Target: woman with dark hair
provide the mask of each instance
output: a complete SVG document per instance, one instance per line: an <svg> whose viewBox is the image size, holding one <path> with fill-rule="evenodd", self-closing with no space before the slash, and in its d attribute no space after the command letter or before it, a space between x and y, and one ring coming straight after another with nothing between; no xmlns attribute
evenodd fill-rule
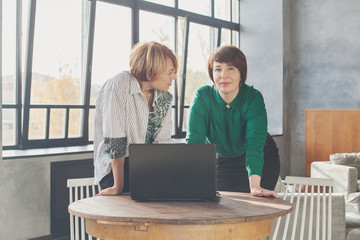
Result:
<svg viewBox="0 0 360 240"><path fill-rule="evenodd" d="M278 150L273 139L267 132L267 115L263 96L259 91L245 83L247 76L247 65L246 58L242 51L232 45L218 47L211 55L208 61L208 73L213 84L212 86L204 86L198 89L190 110L187 143L215 143L218 157L217 168L217 189L221 191L229 191L248 192L257 196L278 196L273 190L278 179L280 166Z"/></svg>
<svg viewBox="0 0 360 240"><path fill-rule="evenodd" d="M172 131L171 110L172 96L168 91L173 81L176 77L177 67L177 60L175 54L166 46L156 42L147 42L149 43L138 44L133 47L130 57L130 72L125 71L108 80L104 85L99 94L96 104L95 117L94 160L95 184L99 183L102 190L99 195L115 195L129 191L129 169L128 146L132 143L145 143L149 144L158 143L167 143L171 142L171 129Z"/></svg>

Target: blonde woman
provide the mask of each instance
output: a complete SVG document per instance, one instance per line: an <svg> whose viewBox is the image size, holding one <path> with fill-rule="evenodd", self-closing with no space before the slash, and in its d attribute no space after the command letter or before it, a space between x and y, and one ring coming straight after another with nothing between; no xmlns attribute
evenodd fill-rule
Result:
<svg viewBox="0 0 360 240"><path fill-rule="evenodd" d="M150 144L171 142L171 132L172 128L171 113L172 96L168 91L173 81L176 77L177 67L177 60L175 54L166 46L156 42L149 42L135 45L130 55L130 71L125 71L106 81L99 95L96 103L95 118L94 159L95 184L99 183L102 190L98 195L116 195L129 191L129 163L128 146L132 143L145 143Z"/></svg>

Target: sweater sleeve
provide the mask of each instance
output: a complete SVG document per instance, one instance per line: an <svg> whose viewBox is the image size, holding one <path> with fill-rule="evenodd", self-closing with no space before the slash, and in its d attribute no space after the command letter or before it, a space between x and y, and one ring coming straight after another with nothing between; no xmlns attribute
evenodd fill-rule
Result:
<svg viewBox="0 0 360 240"><path fill-rule="evenodd" d="M204 104L204 98L203 100L204 95L203 93L205 89L202 86L197 92L192 104L190 108L190 112L188 122L187 137L186 139L187 143L205 143L207 142L206 138L207 136L208 122L208 116L207 111Z"/></svg>
<svg viewBox="0 0 360 240"><path fill-rule="evenodd" d="M247 109L245 119L246 117L246 143L247 141L246 150L246 167L248 172L248 176L255 175L262 176L262 171L264 162L263 155L263 149L265 144L267 133L267 115L264 100L262 95L259 91L255 91L257 92L249 99L249 103Z"/></svg>

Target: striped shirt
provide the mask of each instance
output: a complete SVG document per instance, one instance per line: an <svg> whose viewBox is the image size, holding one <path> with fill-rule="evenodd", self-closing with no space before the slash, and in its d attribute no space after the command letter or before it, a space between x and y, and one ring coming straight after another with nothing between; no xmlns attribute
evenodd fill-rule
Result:
<svg viewBox="0 0 360 240"><path fill-rule="evenodd" d="M135 77L134 78L129 72L125 71L106 81L100 92L96 103L95 118L94 157L94 167L95 183L98 184L101 179L111 171L111 159L122 157L126 157L129 155L128 148L129 144L134 143L168 143L172 142L171 137L172 124L171 115L171 109L172 95L166 91L154 91L153 112L149 112L148 102L141 90L140 85Z"/></svg>

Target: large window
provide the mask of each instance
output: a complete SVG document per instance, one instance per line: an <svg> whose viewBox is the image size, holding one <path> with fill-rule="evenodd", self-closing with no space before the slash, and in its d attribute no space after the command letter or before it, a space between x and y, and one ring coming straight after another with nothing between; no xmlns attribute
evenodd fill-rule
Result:
<svg viewBox="0 0 360 240"><path fill-rule="evenodd" d="M121 71L129 69L128 58L132 46L139 41L158 41L170 47L177 54L179 62L178 76L171 91L174 96L173 137L178 138L186 136L188 110L197 88L205 84L211 84L206 72L206 61L210 54L217 46L228 44L239 46L239 0L64 0L3 0L2 12L3 16L2 27L2 77L3 113L2 134L4 149L18 149L65 146L77 146L91 144L93 139L95 103L100 89L105 81Z"/></svg>

